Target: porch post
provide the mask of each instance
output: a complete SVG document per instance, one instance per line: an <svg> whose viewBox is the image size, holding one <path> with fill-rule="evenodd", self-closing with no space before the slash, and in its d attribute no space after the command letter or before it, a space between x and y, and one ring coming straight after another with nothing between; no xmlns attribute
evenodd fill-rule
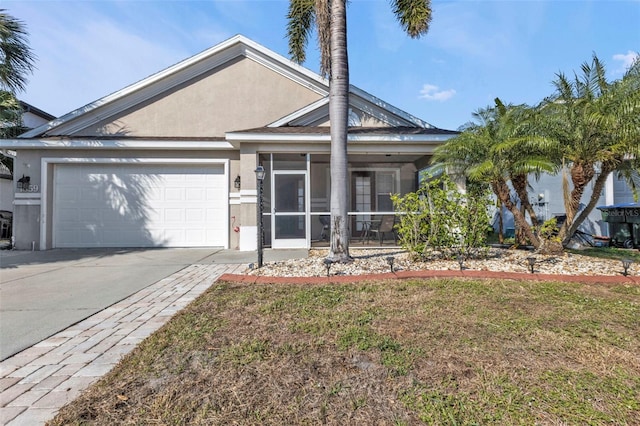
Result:
<svg viewBox="0 0 640 426"><path fill-rule="evenodd" d="M257 202L258 206L257 211L257 234L258 268L261 268L263 265L263 253L264 237L263 214L263 209L264 205L263 200L263 183L265 175L265 171L263 166L258 165L255 171L256 175L257 183Z"/></svg>

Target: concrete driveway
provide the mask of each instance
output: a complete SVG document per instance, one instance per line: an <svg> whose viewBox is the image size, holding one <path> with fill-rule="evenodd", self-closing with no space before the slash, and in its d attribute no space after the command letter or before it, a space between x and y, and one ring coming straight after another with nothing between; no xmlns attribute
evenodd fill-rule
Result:
<svg viewBox="0 0 640 426"><path fill-rule="evenodd" d="M0 251L0 361L5 359L26 348L88 317L154 283L192 264L199 263L248 263L254 261L255 253L206 248L184 249L60 249L44 251Z"/></svg>
<svg viewBox="0 0 640 426"><path fill-rule="evenodd" d="M20 251L0 250L0 361L5 359L84 319L173 274L192 264L248 264L256 261L256 252L244 252L211 248L187 248L163 249L59 249L43 251ZM264 257L266 262L308 257L308 250L265 250Z"/></svg>

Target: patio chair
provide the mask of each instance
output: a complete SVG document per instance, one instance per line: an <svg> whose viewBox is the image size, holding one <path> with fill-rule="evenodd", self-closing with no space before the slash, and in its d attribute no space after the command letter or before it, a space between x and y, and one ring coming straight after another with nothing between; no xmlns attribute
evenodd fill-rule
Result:
<svg viewBox="0 0 640 426"><path fill-rule="evenodd" d="M380 245L382 245L384 240L384 235L387 233L392 233L394 240L394 244L397 244L397 235L394 229L395 219L395 215L386 215L381 218L378 227L373 227L368 231L370 235L377 235Z"/></svg>
<svg viewBox="0 0 640 426"><path fill-rule="evenodd" d="M326 215L321 215L323 216L319 216L319 220L322 225L322 228L320 236L320 240L322 241L326 240L328 241L329 240L330 220L330 216Z"/></svg>

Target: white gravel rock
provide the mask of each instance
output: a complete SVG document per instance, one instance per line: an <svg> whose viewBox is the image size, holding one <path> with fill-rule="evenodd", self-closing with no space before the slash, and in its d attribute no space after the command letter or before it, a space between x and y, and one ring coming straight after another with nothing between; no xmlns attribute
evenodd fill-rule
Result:
<svg viewBox="0 0 640 426"><path fill-rule="evenodd" d="M525 250L491 249L483 259L469 259L464 261L463 266L465 270L480 270L506 272L530 272L527 257L535 257L534 272L545 274L590 275L620 275L623 269L620 261L601 259L570 253L554 256L536 254ZM346 264L335 263L330 265L330 275L357 275L390 272L389 257L393 257L393 271L406 270L457 270L461 267L456 260L438 260L418 261L412 260L408 253L399 247L389 249L351 249L350 253L354 261ZM328 249L311 249L308 258L266 263L262 268L248 271L252 275L291 277L327 276L327 266L324 261L328 254ZM632 264L628 271L631 276L640 272L640 265Z"/></svg>

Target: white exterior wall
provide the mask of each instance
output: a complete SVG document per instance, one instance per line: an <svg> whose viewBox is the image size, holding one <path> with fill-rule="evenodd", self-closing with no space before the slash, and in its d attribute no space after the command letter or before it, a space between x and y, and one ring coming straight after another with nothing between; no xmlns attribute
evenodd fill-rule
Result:
<svg viewBox="0 0 640 426"><path fill-rule="evenodd" d="M563 215L565 212L562 188L562 174L554 175L543 174L537 182L534 177L530 176L529 188L530 202L534 208L538 217L542 221L546 221L558 215ZM582 225L580 229L593 235L608 235L608 228L607 223L603 221L600 210L594 209ZM589 202L593 188L593 181L587 187L581 201L581 208L585 206ZM505 209L504 218L504 225L505 229L514 228L514 222L511 214ZM606 187L596 206L606 205ZM497 220L493 224L495 229L497 226Z"/></svg>
<svg viewBox="0 0 640 426"><path fill-rule="evenodd" d="M47 123L49 121L44 118L31 112L24 113L22 118L24 127L31 129L35 128Z"/></svg>
<svg viewBox="0 0 640 426"><path fill-rule="evenodd" d="M13 182L11 179L0 178L0 210L13 211L13 201L14 197Z"/></svg>
<svg viewBox="0 0 640 426"><path fill-rule="evenodd" d="M612 176L613 184L613 201L611 204L631 203L638 202L634 199L632 190L629 187L624 179L620 179L616 177L614 172ZM637 174L634 178L636 185L640 186L640 178Z"/></svg>

